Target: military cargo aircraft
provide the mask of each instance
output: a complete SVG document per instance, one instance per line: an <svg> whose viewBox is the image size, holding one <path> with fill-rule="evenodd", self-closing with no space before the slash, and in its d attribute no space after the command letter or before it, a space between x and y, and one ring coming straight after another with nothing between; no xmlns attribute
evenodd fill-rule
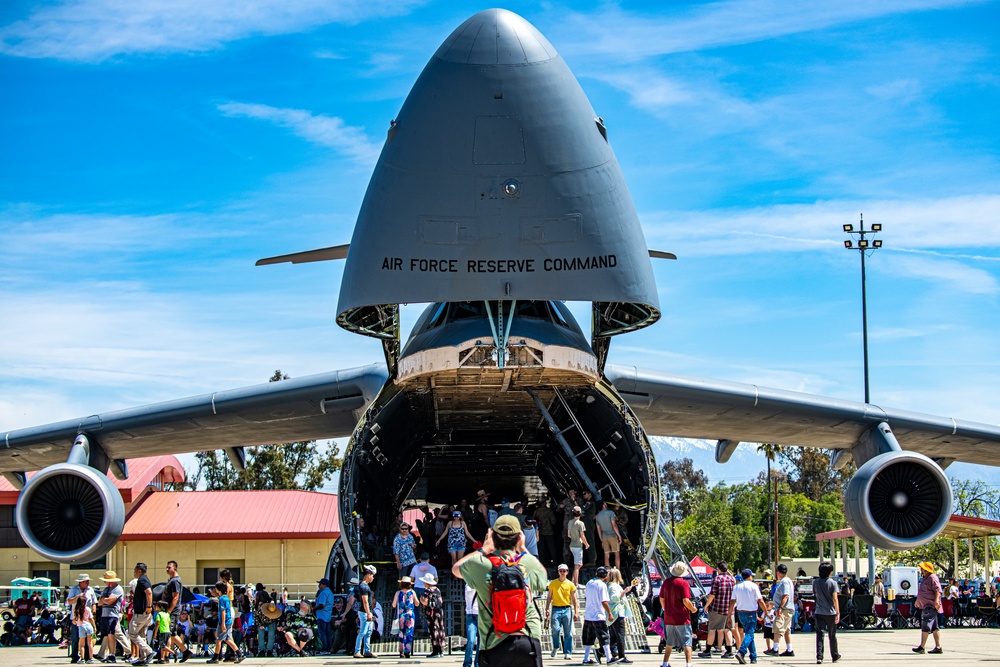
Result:
<svg viewBox="0 0 1000 667"><path fill-rule="evenodd" d="M350 436L340 480L342 530L355 555L361 550L354 514L387 526L407 500L471 498L478 487L513 497L561 496L568 488L585 489L624 508L634 564L649 560L660 525L661 497L650 434L717 439L716 459L726 462L741 440L833 449L832 466L858 465L845 495L848 522L867 543L901 550L926 543L944 528L953 504L945 469L952 460L992 465L1000 461L1000 427L800 393L608 364L611 339L654 324L661 315L650 259L670 259L670 253L649 250L604 124L556 49L527 20L504 10L486 10L471 17L445 40L419 76L386 136L349 244L267 258L258 264L345 260L337 323L345 330L380 340L385 358L380 363L0 433L0 471L22 489L16 522L26 542L43 556L57 562L87 562L107 552L122 535L125 508L106 472L126 477L128 457L223 449L237 468L243 465L246 445ZM400 330L400 304L429 304L403 346ZM567 300L591 303L590 335L573 319Z"/></svg>

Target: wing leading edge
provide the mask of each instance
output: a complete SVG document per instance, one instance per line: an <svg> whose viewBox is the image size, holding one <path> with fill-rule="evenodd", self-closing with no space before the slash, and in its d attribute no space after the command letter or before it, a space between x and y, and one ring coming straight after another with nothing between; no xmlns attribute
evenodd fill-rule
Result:
<svg viewBox="0 0 1000 667"><path fill-rule="evenodd" d="M18 430L0 433L0 472L36 470L64 461L77 434L84 433L97 440L111 459L212 450L233 447L350 436L361 416L388 378L385 364L372 365L235 389Z"/></svg>
<svg viewBox="0 0 1000 667"><path fill-rule="evenodd" d="M656 435L750 442L763 442L834 449L851 449L868 429L880 422L888 423L903 449L921 453L946 465L952 460L987 465L1000 465L1000 426L887 408L874 405L731 382L665 373L626 366L608 364L606 375L639 418L648 434Z"/></svg>

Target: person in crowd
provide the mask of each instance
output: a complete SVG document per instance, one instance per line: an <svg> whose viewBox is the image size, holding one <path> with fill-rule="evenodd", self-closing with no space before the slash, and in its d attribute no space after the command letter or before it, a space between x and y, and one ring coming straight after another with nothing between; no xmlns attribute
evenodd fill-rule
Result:
<svg viewBox="0 0 1000 667"><path fill-rule="evenodd" d="M464 587L465 607L465 617L466 643L463 663L463 667L479 667L478 655L479 651L478 647L479 643L478 638L478 621L479 609L477 595L476 591L466 583Z"/></svg>
<svg viewBox="0 0 1000 667"><path fill-rule="evenodd" d="M85 595L78 595L73 606L73 621L78 639L77 651L80 658L85 663L90 664L94 662L93 658L92 637L95 631L93 611Z"/></svg>
<svg viewBox="0 0 1000 667"><path fill-rule="evenodd" d="M426 619L431 640L432 652L426 657L431 658L442 657L445 641L444 618L444 606L442 594L437 585L437 578L428 572L421 579L424 585L424 590L421 596L421 602L426 614Z"/></svg>
<svg viewBox="0 0 1000 667"><path fill-rule="evenodd" d="M359 618L360 623L359 630L354 649L354 658L371 658L375 657L371 649L371 638L374 627L374 599L370 586L378 570L373 565L364 565L362 580L356 589L355 596L360 603Z"/></svg>
<svg viewBox="0 0 1000 667"><path fill-rule="evenodd" d="M36 635L33 643L44 644L53 644L58 643L55 637L56 626L56 619L47 608L42 610L40 617L35 621L34 627Z"/></svg>
<svg viewBox="0 0 1000 667"><path fill-rule="evenodd" d="M97 600L100 611L99 626L103 639L97 658L100 662L115 662L115 642L119 643L127 654L131 653L131 643L121 628L121 619L124 609L124 591L121 585L121 581L114 571L107 571L101 580L105 582L105 587Z"/></svg>
<svg viewBox="0 0 1000 667"><path fill-rule="evenodd" d="M562 547L564 557L568 557L571 562L572 558L569 548L570 539L568 533L569 524L574 520L573 513L574 508L578 506L576 489L567 489L567 496L561 501L560 506L563 518L562 539L563 544Z"/></svg>
<svg viewBox="0 0 1000 667"><path fill-rule="evenodd" d="M544 591L547 583L547 573L535 557L524 552L524 537L516 517L500 517L487 533L482 548L466 556L452 567L452 574L457 578L465 580L476 592L479 601L478 630L480 641L479 660L481 667L499 667L530 664L536 667L542 667L542 650L540 641L542 630L541 616L534 604L527 602L523 629L519 633L503 634L495 631L492 604L492 592L490 580L495 565L492 559L515 566L523 572L527 595Z"/></svg>
<svg viewBox="0 0 1000 667"><path fill-rule="evenodd" d="M584 563L584 551L589 545L586 534L586 527L584 523L581 519L582 514L582 510L578 505L572 508L571 520L568 525L567 534L569 542L569 549L572 556L574 568L573 573L573 583L579 586L579 572Z"/></svg>
<svg viewBox="0 0 1000 667"><path fill-rule="evenodd" d="M787 564L779 563L776 569L776 579L770 599L775 602L774 607L775 618L773 625L774 646L771 650L764 652L772 655L780 655L784 657L794 657L791 636L792 621L795 609L795 599L793 582L787 575ZM784 641L786 649L783 653L779 653L779 645Z"/></svg>
<svg viewBox="0 0 1000 667"><path fill-rule="evenodd" d="M815 607L813 612L816 636L816 649L817 663L822 663L824 658L824 633L829 635L830 655L833 662L839 661L841 657L838 648L836 629L840 619L839 601L836 582L830 578L834 568L831 562L822 562L819 566L819 577L813 580L813 593L815 600Z"/></svg>
<svg viewBox="0 0 1000 667"><path fill-rule="evenodd" d="M172 637L170 626L170 616L168 612L168 603L162 600L158 600L154 606L155 611L153 615L152 625L154 629L154 645L157 656L154 664L166 664L168 657L171 653L170 644Z"/></svg>
<svg viewBox="0 0 1000 667"><path fill-rule="evenodd" d="M633 585L626 586L620 571L616 568L610 568L608 576L609 605L611 613L609 629L613 657L619 664L631 664L632 661L625 656L625 619L627 612L627 605L625 597L634 587Z"/></svg>
<svg viewBox="0 0 1000 667"><path fill-rule="evenodd" d="M315 620L311 613L309 603L305 602L296 606L290 605L277 624L277 631L282 634L289 651L299 656L306 656L305 648L315 635Z"/></svg>
<svg viewBox="0 0 1000 667"><path fill-rule="evenodd" d="M416 547L416 543L413 537L410 533L411 527L408 523L404 522L400 524L399 531L393 541L393 552L395 559L397 570L400 576L410 573L410 568L415 564L416 560L414 555Z"/></svg>
<svg viewBox="0 0 1000 667"><path fill-rule="evenodd" d="M610 603L610 596L607 585L608 569L600 566L596 571L594 577L585 586L585 598L586 602L582 638L584 648L583 665L596 664L590 658L590 653L594 644L598 644L598 650L603 653L607 663L611 663L610 636L608 628L608 620L611 616Z"/></svg>
<svg viewBox="0 0 1000 667"><path fill-rule="evenodd" d="M234 641L232 637L232 631L234 620L234 613L231 601L227 593L232 587L232 582L220 579L216 584L217 595L219 607L218 623L215 641L215 651L213 656L207 664L218 664L222 659L222 645L224 644L230 648L235 655L235 664L243 661L245 656Z"/></svg>
<svg viewBox="0 0 1000 667"><path fill-rule="evenodd" d="M263 583L259 582L255 586L255 590L253 598L254 612L254 618L257 629L257 656L273 653L276 635L277 606L272 600Z"/></svg>
<svg viewBox="0 0 1000 667"><path fill-rule="evenodd" d="M84 604L90 608L92 618L96 609L97 601L97 592L90 585L90 578L88 574L82 573L77 578L75 585L69 589L66 599L68 615L72 617L76 602L83 596ZM69 639L71 663L78 663L80 655L78 649L80 645L78 632L80 627L77 623L73 622L70 629L70 641Z"/></svg>
<svg viewBox="0 0 1000 667"><path fill-rule="evenodd" d="M569 569L566 564L559 564L558 569L558 578L549 582L546 603L546 618L549 622L552 634L552 649L550 657L555 658L557 650L561 647L564 659L570 659L573 652L573 625L578 616L576 585L568 579Z"/></svg>
<svg viewBox="0 0 1000 667"><path fill-rule="evenodd" d="M190 637L191 641L198 646L202 646L206 642L208 627L205 618L203 617L197 619L191 634Z"/></svg>
<svg viewBox="0 0 1000 667"><path fill-rule="evenodd" d="M181 653L180 661L185 662L194 655L188 648L184 639L177 635L177 627L180 618L181 604L181 596L183 588L182 581L178 573L178 565L176 561L171 560L166 563L166 571L169 578L161 595L161 600L167 603L167 612L170 616L171 634L169 644Z"/></svg>
<svg viewBox="0 0 1000 667"><path fill-rule="evenodd" d="M943 613L942 596L942 589L939 578L934 572L934 567L932 563L926 561L919 563L918 568L924 574L919 585L914 607L920 610L920 628L921 632L919 645L911 650L916 653L925 654L925 645L929 635L933 635L935 647L927 652L933 654L943 654L940 638L939 613Z"/></svg>
<svg viewBox="0 0 1000 667"><path fill-rule="evenodd" d="M333 602L334 600L329 579L324 577L317 582L319 588L315 602L315 614L317 621L317 635L319 643L319 655L330 655L332 643L331 625L334 608Z"/></svg>
<svg viewBox="0 0 1000 667"><path fill-rule="evenodd" d="M766 647L763 653L767 655L777 655L777 646L773 629L774 622L776 617L776 610L774 601L772 599L765 601L766 611L762 611L758 613L757 626L763 628L763 636L765 640Z"/></svg>
<svg viewBox="0 0 1000 667"><path fill-rule="evenodd" d="M874 598L873 604L881 604L886 595L884 583L881 575L876 575L874 584L871 589L871 593Z"/></svg>
<svg viewBox="0 0 1000 667"><path fill-rule="evenodd" d="M663 666L668 667L672 648L676 646L683 649L687 666L691 667L693 636L691 621L691 615L698 610L692 601L690 586L684 578L688 571L686 565L681 561L677 561L671 566L668 577L664 579L660 590L659 599L663 611L664 651Z"/></svg>
<svg viewBox="0 0 1000 667"><path fill-rule="evenodd" d="M460 511L456 510L452 512L451 518L445 529L437 539L435 546L439 547L443 540L447 539L447 549L451 557L452 566L459 561L459 559L464 556L467 546L467 540L472 541L473 537L469 530L464 518Z"/></svg>
<svg viewBox="0 0 1000 667"><path fill-rule="evenodd" d="M732 598L732 590L736 583L729 571L729 567L727 561L719 561L716 565L716 572L713 579L709 594L706 599L705 605L708 615L708 630L705 650L697 655L702 658L712 658L711 649L714 641L715 646L721 650L724 644L725 652L722 657L726 659L732 657L733 649L733 640L732 633L733 627L730 602Z"/></svg>
<svg viewBox="0 0 1000 667"><path fill-rule="evenodd" d="M532 518L536 521L537 525L539 548L539 558L544 567L550 567L562 560L560 540L556 526L556 517L548 499L543 499L539 506L534 510Z"/></svg>
<svg viewBox="0 0 1000 667"><path fill-rule="evenodd" d="M135 582L132 588L132 615L128 625L128 633L129 639L134 649L135 659L132 664L148 665L153 658L155 652L146 640L147 631L152 622L153 606L152 586L147 574L147 565L142 562L137 562L133 571Z"/></svg>
<svg viewBox="0 0 1000 667"><path fill-rule="evenodd" d="M399 579L399 589L393 599L392 607L395 611L395 616L397 620L399 648L400 657L407 659L412 658L414 632L416 619L416 610L421 603L419 598L413 589L413 581L411 577L404 575Z"/></svg>
<svg viewBox="0 0 1000 667"><path fill-rule="evenodd" d="M470 526L470 531L475 542L483 542L490 527L489 518L489 493L484 489L480 489L477 493L477 497Z"/></svg>
<svg viewBox="0 0 1000 667"><path fill-rule="evenodd" d="M580 504L581 510L581 521L584 523L586 531L586 543L584 554L584 563L589 566L595 565L597 556L596 550L597 546L595 540L596 534L595 523L595 518L597 511L597 503L600 501L595 499L593 495L589 490L583 490L583 500Z"/></svg>
<svg viewBox="0 0 1000 667"><path fill-rule="evenodd" d="M14 606L15 625L18 632L22 632L31 627L35 610L33 602L28 591L23 591L21 597L14 601L13 608Z"/></svg>
<svg viewBox="0 0 1000 667"><path fill-rule="evenodd" d="M525 547L526 551L537 558L539 557L537 523L533 518L527 518L523 520L522 531L525 537ZM517 518L520 518L524 515L519 513Z"/></svg>
<svg viewBox="0 0 1000 667"><path fill-rule="evenodd" d="M743 631L743 638L738 651L735 656L739 663L746 664L748 653L751 662L756 662L757 656L754 635L756 629L757 609L766 610L760 588L754 581L753 571L745 568L741 573L742 581L733 588L733 597L731 603L731 612L736 611L739 624Z"/></svg>
<svg viewBox="0 0 1000 667"><path fill-rule="evenodd" d="M424 575L431 574L436 581L438 578L438 572L435 566L430 563L430 555L426 552L422 552L418 563L414 565L410 573L416 594L421 599L424 594L425 588ZM426 634L428 630L427 610L425 606L423 615L418 612L418 620L422 632Z"/></svg>
<svg viewBox="0 0 1000 667"><path fill-rule="evenodd" d="M600 541L604 555L604 566L609 566L612 555L615 561L615 567L621 567L620 548L622 541L616 514L610 508L606 502L601 502L601 510L595 517L597 536Z"/></svg>

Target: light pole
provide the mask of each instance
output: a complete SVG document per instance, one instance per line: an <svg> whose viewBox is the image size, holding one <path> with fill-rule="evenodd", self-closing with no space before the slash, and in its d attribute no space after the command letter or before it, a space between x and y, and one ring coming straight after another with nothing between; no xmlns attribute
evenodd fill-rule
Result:
<svg viewBox="0 0 1000 667"><path fill-rule="evenodd" d="M844 247L850 250L858 249L861 260L861 274L863 329L864 388L864 399L866 404L870 403L868 340L865 258L867 254L882 247L882 239L868 239L867 235L881 232L882 228L881 224L874 223L868 231L864 228L863 214L860 214L859 229L855 231L852 224L843 224L843 231L853 237L857 237L857 243L850 239L844 241ZM875 572L875 551L873 546L868 544L868 582L869 588L874 584Z"/></svg>

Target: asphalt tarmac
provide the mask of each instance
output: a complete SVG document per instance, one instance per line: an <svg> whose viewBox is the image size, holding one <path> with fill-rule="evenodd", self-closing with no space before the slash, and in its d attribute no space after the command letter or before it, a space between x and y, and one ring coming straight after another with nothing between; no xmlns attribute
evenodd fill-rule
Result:
<svg viewBox="0 0 1000 667"><path fill-rule="evenodd" d="M975 664L1000 662L1000 629L984 628L953 628L942 631L943 655L916 655L911 650L919 640L919 632L915 630L882 630L842 632L838 636L842 658L837 665L876 665L880 667L931 665L938 667L957 667ZM27 667L69 665L69 659L54 646L0 648L0 667ZM793 639L795 657L758 656L758 664L779 667L816 664L814 635L794 634ZM276 665L284 667L317 667L321 665L347 665L355 662L353 658L341 656L298 658L248 658L242 666ZM395 656L357 661L366 665L377 664L440 667L462 665L463 653L456 653L439 659L416 658L404 661ZM628 654L635 667L655 667L661 663L663 655L643 654ZM737 665L736 660L702 659L694 657L694 665ZM555 667L559 665L576 666L583 660L581 651L573 661L544 659L545 664ZM672 667L684 667L683 655L670 657ZM196 666L206 664L206 658L191 659L187 664ZM927 648L931 648L934 642L930 638ZM828 654L825 664L831 664ZM763 650L762 639L758 650Z"/></svg>

